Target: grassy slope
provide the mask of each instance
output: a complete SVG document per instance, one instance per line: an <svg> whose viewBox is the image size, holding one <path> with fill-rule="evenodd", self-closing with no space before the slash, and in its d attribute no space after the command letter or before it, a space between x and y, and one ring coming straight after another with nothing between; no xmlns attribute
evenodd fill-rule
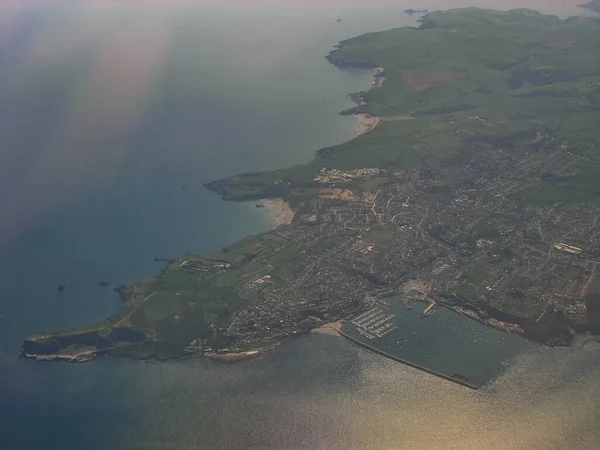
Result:
<svg viewBox="0 0 600 450"><path fill-rule="evenodd" d="M188 255L167 265L161 274L123 288L122 295L125 301L120 311L102 323L44 333L42 340L35 336L27 339L23 349L30 353L56 353L69 354L77 350L104 348L110 347L109 354L123 354L121 345L128 343L124 348L127 355L159 357L158 353L171 357L183 354L183 349L194 339L207 339L210 345L218 347L227 345L227 336L216 332L232 311L244 306L244 302L236 295L235 287L245 280L247 276L268 265L279 266L290 260L301 261L300 248L275 234L268 233L257 236L251 236L213 255ZM205 268L208 272L182 272L179 267L185 261L193 262L197 267ZM124 330L129 335L119 335L117 330ZM55 350L54 343L59 343L60 351ZM230 264L229 269L220 268L224 264Z"/></svg>
<svg viewBox="0 0 600 450"><path fill-rule="evenodd" d="M314 161L306 165L274 171L242 175L219 181L209 186L229 199L252 198L275 195L288 197L295 186L311 186L315 174L324 166L345 169L364 167L403 169L420 164L440 164L462 157L468 149L470 140L485 140L499 143L543 129L551 130L564 139L599 139L598 112L580 116L576 101L586 95L598 95L600 87L592 85L598 78L599 66L594 56L600 45L600 32L584 20L562 22L558 18L527 10L500 12L469 8L428 14L421 29L403 28L367 34L343 42L328 57L330 62L341 66L384 67L385 86L361 94L366 103L344 113L364 112L384 117L413 116L413 120L386 120L372 132L340 145L321 150ZM437 74L448 74L447 80L416 87L412 83L426 80ZM502 126L489 128L479 121L467 120L473 116L479 116ZM461 128L461 137L451 134L452 128Z"/></svg>

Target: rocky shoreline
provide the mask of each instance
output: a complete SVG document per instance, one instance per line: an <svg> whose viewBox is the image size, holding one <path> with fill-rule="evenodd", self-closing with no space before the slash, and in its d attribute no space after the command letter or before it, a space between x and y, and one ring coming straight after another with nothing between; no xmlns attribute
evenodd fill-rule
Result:
<svg viewBox="0 0 600 450"><path fill-rule="evenodd" d="M215 361L228 363L240 361L260 356L267 350L264 348L261 349L254 350L235 352L220 353L214 352L206 352L203 356L207 358Z"/></svg>
<svg viewBox="0 0 600 450"><path fill-rule="evenodd" d="M49 355L21 352L20 356L23 358L32 359L38 361L62 361L76 363L80 363L89 361L93 359L98 355L98 351L92 350L72 355L62 354L47 354Z"/></svg>

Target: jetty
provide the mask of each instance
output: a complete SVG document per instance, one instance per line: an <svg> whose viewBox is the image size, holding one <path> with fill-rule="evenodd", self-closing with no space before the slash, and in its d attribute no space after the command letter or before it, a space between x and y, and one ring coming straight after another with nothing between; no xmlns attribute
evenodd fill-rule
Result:
<svg viewBox="0 0 600 450"><path fill-rule="evenodd" d="M432 302L424 311L421 316L421 318L425 318L432 314L435 309L436 309L437 305L437 303L436 302Z"/></svg>

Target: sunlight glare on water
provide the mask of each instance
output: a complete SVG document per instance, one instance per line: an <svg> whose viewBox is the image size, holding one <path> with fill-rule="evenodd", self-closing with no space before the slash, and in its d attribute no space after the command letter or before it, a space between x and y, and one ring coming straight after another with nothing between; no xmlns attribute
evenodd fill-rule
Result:
<svg viewBox="0 0 600 450"><path fill-rule="evenodd" d="M156 378L145 378L137 393L146 399L144 418L146 439L131 445L135 448L195 449L201 444L207 448L350 449L422 449L491 450L595 449L600 445L598 397L600 393L600 344L590 342L579 350L540 348L529 350L496 382L477 391L469 389L379 357L335 337L321 336L293 342L263 359L230 366L206 367L202 364L154 367Z"/></svg>

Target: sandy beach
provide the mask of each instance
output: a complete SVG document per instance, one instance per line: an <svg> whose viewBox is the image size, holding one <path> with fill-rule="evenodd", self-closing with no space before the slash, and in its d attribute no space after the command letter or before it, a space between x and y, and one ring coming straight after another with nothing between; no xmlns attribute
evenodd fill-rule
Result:
<svg viewBox="0 0 600 450"><path fill-rule="evenodd" d="M361 113L352 115L357 119L358 123L358 135L362 135L370 132L380 123L381 119L377 116L371 114L365 113Z"/></svg>
<svg viewBox="0 0 600 450"><path fill-rule="evenodd" d="M315 328L311 330L311 335L326 335L341 336L338 331L341 330L342 322L333 322L322 326L322 327Z"/></svg>
<svg viewBox="0 0 600 450"><path fill-rule="evenodd" d="M280 198L270 199L264 200L264 205L270 212L275 220L277 226L283 225L287 225L291 223L294 217L294 213L290 207L287 202Z"/></svg>

